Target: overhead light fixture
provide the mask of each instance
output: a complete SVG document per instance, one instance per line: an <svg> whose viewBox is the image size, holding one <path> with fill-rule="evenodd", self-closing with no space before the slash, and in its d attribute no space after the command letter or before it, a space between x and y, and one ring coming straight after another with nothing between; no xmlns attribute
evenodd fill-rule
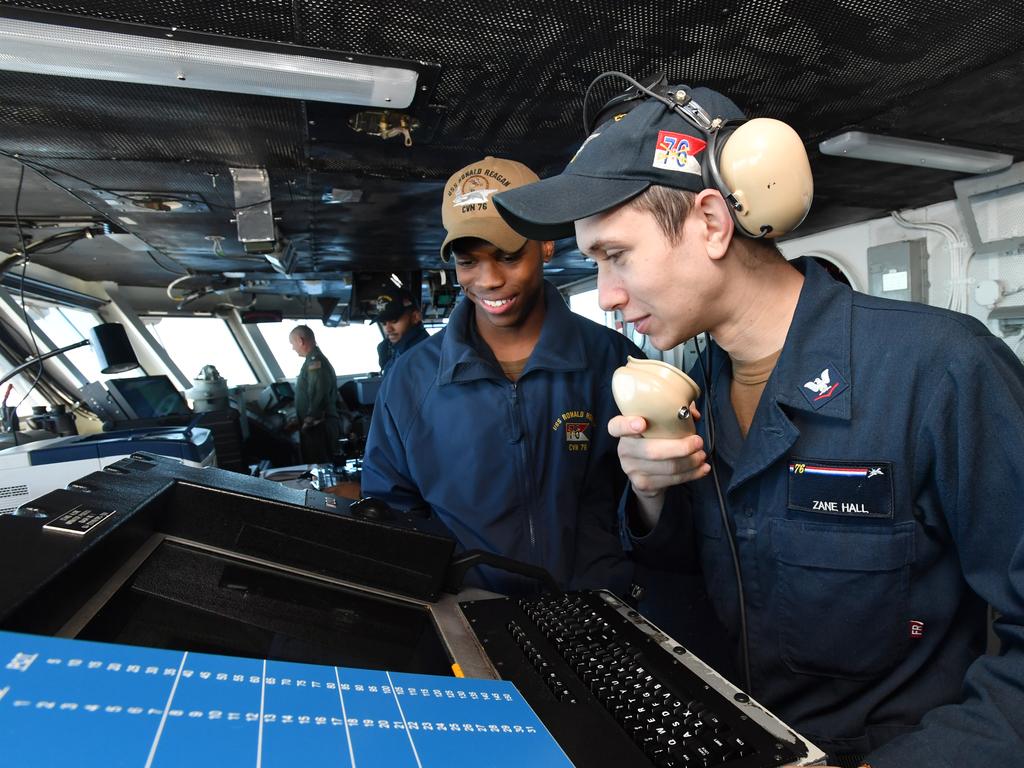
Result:
<svg viewBox="0 0 1024 768"><path fill-rule="evenodd" d="M850 131L821 142L818 147L822 154L910 165L958 172L979 174L997 171L1009 167L1013 161L1012 155L930 142L920 141L855 131Z"/></svg>
<svg viewBox="0 0 1024 768"><path fill-rule="evenodd" d="M0 69L40 74L186 88L399 109L409 107L417 94L418 71L414 62L398 62L409 66L387 66L387 59L330 53L314 48L237 39L208 34L75 17L5 11L0 18Z"/></svg>

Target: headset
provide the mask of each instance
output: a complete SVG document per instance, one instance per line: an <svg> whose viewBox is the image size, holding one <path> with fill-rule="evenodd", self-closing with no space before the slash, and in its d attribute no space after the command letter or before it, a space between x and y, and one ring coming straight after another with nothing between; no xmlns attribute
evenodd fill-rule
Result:
<svg viewBox="0 0 1024 768"><path fill-rule="evenodd" d="M600 75L592 81L584 96L583 115L584 130L589 136L598 125L629 111L650 99L658 101L707 136L707 151L701 159L702 178L706 187L718 190L726 201L738 231L747 238L777 238L790 232L800 224L808 213L813 196L813 179L807 154L800 136L787 123L771 118L738 119L713 116L696 101L686 86L670 86L664 73L649 78L643 83L621 72L611 71ZM587 116L587 103L593 89L598 82L611 77L621 78L630 83L630 87L606 103L591 122Z"/></svg>
<svg viewBox="0 0 1024 768"><path fill-rule="evenodd" d="M651 99L658 101L707 136L707 152L701 163L702 177L705 187L717 190L724 197L739 234L752 239L772 239L789 233L801 223L809 210L813 194L813 180L806 151L797 133L782 121L768 118L726 119L709 114L683 86L669 86L665 73L651 77L642 83L620 72L611 71L600 75L592 81L584 96L583 119L585 134L590 135L599 126L628 112ZM696 336L693 340L703 379L708 443L706 450L718 506L731 554L738 596L742 670L747 691L751 691L749 643L743 582L733 527L729 518L716 466L716 430L711 382L711 340L705 332L705 352L702 356ZM595 84L609 77L618 77L630 82L630 87L604 104L592 121L587 116L588 101Z"/></svg>

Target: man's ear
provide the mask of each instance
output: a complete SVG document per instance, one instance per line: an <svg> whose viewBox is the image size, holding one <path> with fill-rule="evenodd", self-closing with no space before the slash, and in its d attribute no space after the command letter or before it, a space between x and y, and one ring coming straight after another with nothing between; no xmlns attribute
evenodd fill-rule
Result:
<svg viewBox="0 0 1024 768"><path fill-rule="evenodd" d="M704 233L705 245L708 255L713 259L718 259L723 257L728 249L735 231L735 225L728 209L728 205L721 193L716 190L706 189L696 195L694 202L694 210L699 216L704 226Z"/></svg>
<svg viewBox="0 0 1024 768"><path fill-rule="evenodd" d="M555 246L554 241L547 240L549 241L540 241L543 260L544 263L549 263L554 254Z"/></svg>

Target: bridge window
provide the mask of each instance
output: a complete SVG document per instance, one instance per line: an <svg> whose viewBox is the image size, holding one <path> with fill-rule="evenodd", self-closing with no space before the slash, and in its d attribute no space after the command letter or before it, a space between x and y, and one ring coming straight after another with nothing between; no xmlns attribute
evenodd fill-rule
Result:
<svg viewBox="0 0 1024 768"><path fill-rule="evenodd" d="M357 324L335 327L325 327L320 320L293 320L277 323L260 323L258 327L285 376L290 379L296 377L303 361L291 348L288 336L293 328L301 324L308 325L314 333L316 342L339 376L379 371L376 347L384 339L376 324Z"/></svg>
<svg viewBox="0 0 1024 768"><path fill-rule="evenodd" d="M151 332L172 359L178 368L189 381L195 379L205 365L214 365L230 387L257 383L257 378L223 319L212 317L178 317L149 315L143 318Z"/></svg>
<svg viewBox="0 0 1024 768"><path fill-rule="evenodd" d="M598 291L596 287L588 290L570 294L569 304L572 311L607 327L615 328L614 313L606 312L599 307L598 300Z"/></svg>

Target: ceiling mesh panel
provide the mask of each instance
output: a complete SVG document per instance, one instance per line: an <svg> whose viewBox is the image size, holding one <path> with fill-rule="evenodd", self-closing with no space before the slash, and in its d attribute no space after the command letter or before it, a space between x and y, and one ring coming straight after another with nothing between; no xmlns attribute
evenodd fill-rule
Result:
<svg viewBox="0 0 1024 768"><path fill-rule="evenodd" d="M209 189L208 172L239 166L267 168L278 186L288 178L313 179L300 197L274 202L290 216L301 209L313 230L303 252L318 264L349 263L361 249L374 248L387 260L415 259L422 266L436 264L436 244L442 238L437 215L437 185L456 168L490 153L524 160L543 176L558 172L582 139L581 110L585 87L598 73L615 68L636 76L665 69L673 81L720 88L750 113L784 118L798 130L811 150L818 199L804 229L879 215L890 202L909 207L952 197L951 175L889 165L855 164L818 157L814 148L821 139L852 128L1024 153L1024 103L1015 97L1024 79L1024 3L974 0L943 2L872 0L741 0L718 4L695 0L538 0L465 3L382 0L294 0L31 2L16 0L7 6L190 30L251 40L290 43L351 53L418 60L440 65L440 77L426 107L415 116L425 125L411 148L353 133L346 123L354 108L325 109L298 101L0 72L0 151L24 155L79 175L104 188L153 184L190 190ZM324 189L347 184L391 194L401 201L390 208L370 202L332 209L317 202ZM184 225L180 235L161 233L169 251L192 252L197 234ZM598 89L594 107L622 86L607 82ZM321 113L333 116L311 128L310 120Z"/></svg>

